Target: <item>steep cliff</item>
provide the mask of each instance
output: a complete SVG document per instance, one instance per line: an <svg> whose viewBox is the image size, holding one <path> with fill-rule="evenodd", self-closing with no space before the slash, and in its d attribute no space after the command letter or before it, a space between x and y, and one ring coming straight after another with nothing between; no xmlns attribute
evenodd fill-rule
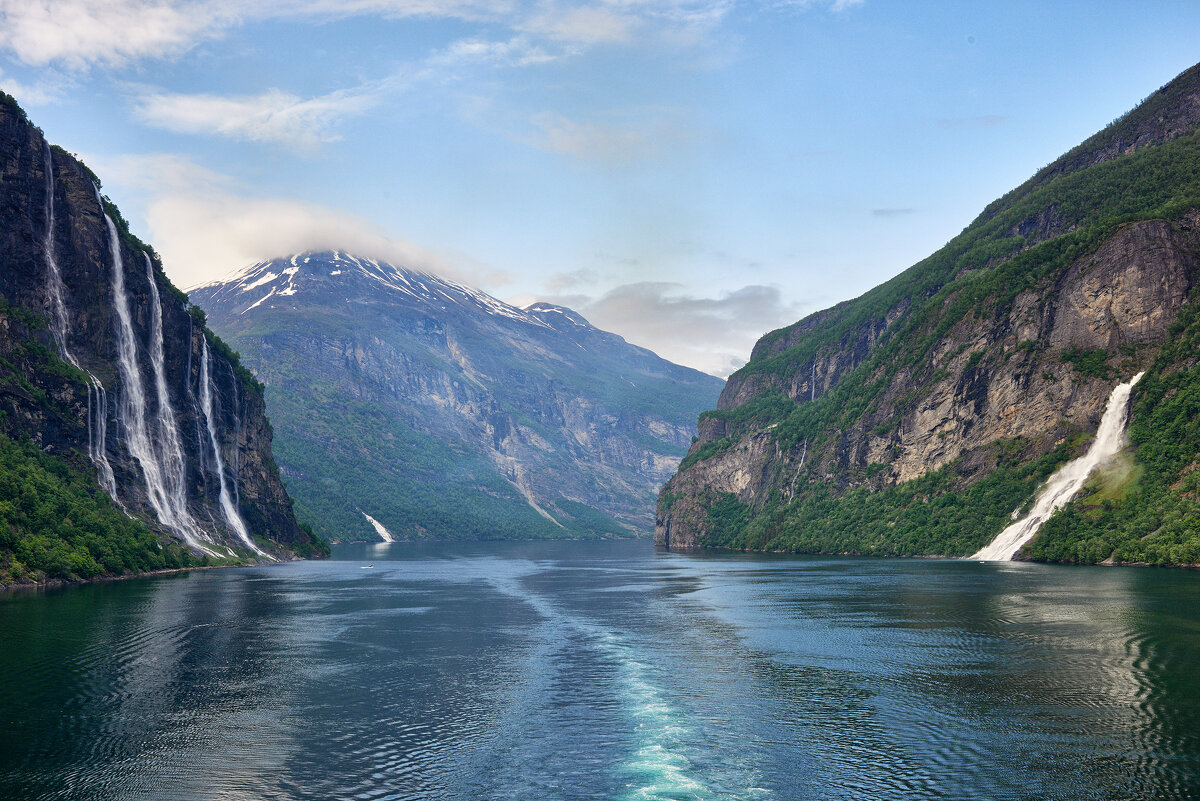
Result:
<svg viewBox="0 0 1200 801"><path fill-rule="evenodd" d="M31 544L68 554L87 569L65 571L78 575L96 572L87 555L109 573L188 563L205 556L211 559L270 559L312 552L315 541L298 526L271 455L271 432L260 387L221 341L205 328L185 296L169 283L154 252L131 234L116 208L100 196L96 177L74 157L49 144L9 97L0 102L0 393L0 431L8 443L26 441L41 452L24 454L66 477L87 475L96 497L86 503L100 510L115 503L126 518L162 537L142 538L151 555L105 556L104 525L78 533L84 513L52 493L34 499L12 487L17 506L0 506L6 524L0 549L26 568L36 567L40 559ZM42 509L65 544L38 539L47 533L33 523L34 507L62 502L59 515ZM155 561L156 552L169 553L170 559Z"/></svg>
<svg viewBox="0 0 1200 801"><path fill-rule="evenodd" d="M343 253L306 253L256 265L229 280L192 291L213 326L237 346L265 386L271 415L279 427L278 454L285 478L303 516L323 535L338 539L415 538L497 538L591 536L651 530L654 494L678 464L692 437L694 417L718 396L721 380L671 363L594 327L573 311L544 303L518 309L474 289L430 275Z"/></svg>
<svg viewBox="0 0 1200 801"><path fill-rule="evenodd" d="M714 411L701 415L698 440L659 497L656 539L679 549L710 546L815 552L966 555L974 552L1002 529L1056 465L1085 448L1115 384L1146 368L1148 377L1134 388L1131 427L1137 462L1100 479L1030 545L1030 556L1074 561L1200 562L1200 539L1176 518L1200 524L1200 512L1186 478L1200 445L1183 422L1170 430L1186 444L1167 453L1153 444L1169 426L1161 419L1169 406L1178 418L1193 400L1194 355L1180 354L1178 342L1189 335L1200 257L1200 67L1195 67L990 207L940 251L867 294L762 337L746 366L731 377Z"/></svg>

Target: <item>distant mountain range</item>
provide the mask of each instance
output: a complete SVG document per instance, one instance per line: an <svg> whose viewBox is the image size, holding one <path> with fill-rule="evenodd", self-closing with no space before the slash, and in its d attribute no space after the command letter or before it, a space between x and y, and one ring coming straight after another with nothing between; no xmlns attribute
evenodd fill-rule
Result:
<svg viewBox="0 0 1200 801"><path fill-rule="evenodd" d="M209 324L238 348L245 363L266 386L267 404L276 432L275 454L301 517L330 539L578 537L650 532L655 493L674 470L693 437L698 413L713 404L724 383L718 378L673 364L594 326L571 309L542 303L520 309L461 283L336 251L300 254L253 265L230 279L192 290L191 299L206 311Z"/></svg>
<svg viewBox="0 0 1200 801"><path fill-rule="evenodd" d="M1199 64L988 207L943 249L864 295L762 336L746 365L731 376L715 409L701 416L698 440L660 497L656 536L662 544L683 548L714 546L775 551L966 556L977 552L1012 522L1055 468L1087 450L1116 388L1146 371L1133 389L1128 428L1134 451L1093 476L1074 501L1050 519L1019 556L1071 562L1200 564L1200 88Z"/></svg>

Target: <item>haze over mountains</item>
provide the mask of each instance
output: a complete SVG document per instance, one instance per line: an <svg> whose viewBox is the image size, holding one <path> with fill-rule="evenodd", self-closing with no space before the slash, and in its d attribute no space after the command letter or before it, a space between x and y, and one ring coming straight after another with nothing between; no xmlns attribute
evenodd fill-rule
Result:
<svg viewBox="0 0 1200 801"><path fill-rule="evenodd" d="M692 440L697 414L715 401L723 381L674 364L595 327L570 309L544 303L519 309L472 288L382 262L334 251L300 254L254 265L228 280L193 290L190 298L206 311L209 323L231 341L266 388L280 466L302 517L334 539L594 536L649 531L653 524L653 498Z"/></svg>

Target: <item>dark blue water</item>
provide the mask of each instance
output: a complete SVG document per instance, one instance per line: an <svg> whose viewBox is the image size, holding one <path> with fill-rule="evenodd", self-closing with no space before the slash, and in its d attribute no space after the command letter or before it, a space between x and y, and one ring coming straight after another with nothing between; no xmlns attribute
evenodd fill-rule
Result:
<svg viewBox="0 0 1200 801"><path fill-rule="evenodd" d="M1177 799L1200 797L1200 574L1181 571L997 565L942 561L690 556L656 553L644 542L342 547L332 561L135 580L0 599L0 798L76 799L1080 799Z"/></svg>

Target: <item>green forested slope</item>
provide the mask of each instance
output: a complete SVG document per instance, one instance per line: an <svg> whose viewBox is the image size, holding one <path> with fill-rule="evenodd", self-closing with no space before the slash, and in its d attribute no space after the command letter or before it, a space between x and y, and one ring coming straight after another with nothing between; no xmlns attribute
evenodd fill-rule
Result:
<svg viewBox="0 0 1200 801"><path fill-rule="evenodd" d="M1058 463L1083 452L1095 428L1063 408L1062 417L1024 434L972 442L959 431L942 430L935 436L966 437L962 456L914 478L895 479L897 462L947 385L959 415L989 393L989 381L1019 371L1022 391L1032 396L1054 387L1082 388L1091 405L1139 368L1148 372L1134 390L1130 429L1133 453L1090 486L1046 527L1029 550L1031 558L1091 562L1110 560L1175 564L1200 562L1200 477L1200 381L1196 365L1200 334L1194 293L1166 338L1117 332L1115 346L1065 344L1015 336L1026 315L1046 320L1044 333L1068 299L1064 283L1086 281L1089 259L1153 221L1164 221L1187 284L1195 287L1200 197L1200 68L1193 68L1134 110L997 201L941 250L863 296L762 337L747 365L732 376L718 409L701 415L701 436L659 498L658 539L697 546L809 552L968 555L986 543L1006 525ZM1148 250L1105 256L1121 266L1153 259ZM843 366L857 348L855 365L824 387L818 377ZM736 474L756 476L747 484L732 480ZM1131 287L1104 288L1117 297ZM1009 412L1019 415L1023 404L1017 398Z"/></svg>

